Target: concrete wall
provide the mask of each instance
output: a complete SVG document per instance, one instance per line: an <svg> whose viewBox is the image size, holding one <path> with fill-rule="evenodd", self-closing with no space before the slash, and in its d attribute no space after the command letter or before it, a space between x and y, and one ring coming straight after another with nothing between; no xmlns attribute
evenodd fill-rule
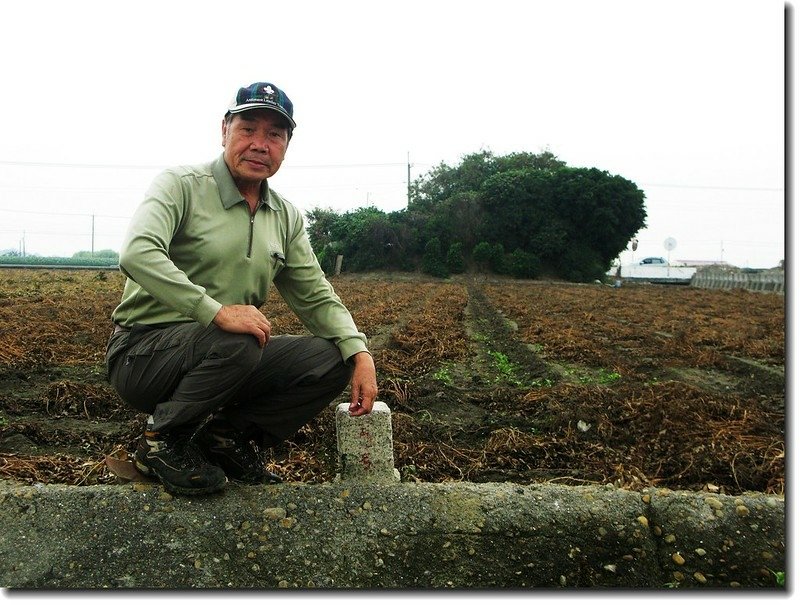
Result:
<svg viewBox="0 0 800 605"><path fill-rule="evenodd" d="M754 291L785 293L785 278L784 271L766 271L754 273L721 269L707 269L696 272L689 285L700 288L733 289L742 289Z"/></svg>
<svg viewBox="0 0 800 605"><path fill-rule="evenodd" d="M656 283L689 283L697 271L696 267L682 267L667 265L649 265L632 264L628 265L623 265L621 269L621 277L625 279L646 281L650 281Z"/></svg>
<svg viewBox="0 0 800 605"><path fill-rule="evenodd" d="M340 482L320 485L230 486L220 494L195 499L174 497L155 484L131 484L115 486L28 486L0 480L0 585L16 589L119 588L524 588L627 587L659 589L682 587L777 587L773 572L785 571L784 499L757 494L738 497L659 490L633 492L607 487L457 483L431 484Z"/></svg>

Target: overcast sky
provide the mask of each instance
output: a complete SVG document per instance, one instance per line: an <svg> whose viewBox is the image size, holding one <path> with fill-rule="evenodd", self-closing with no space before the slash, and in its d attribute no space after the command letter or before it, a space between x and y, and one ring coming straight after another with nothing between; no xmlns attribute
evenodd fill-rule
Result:
<svg viewBox="0 0 800 605"><path fill-rule="evenodd" d="M497 155L548 150L572 166L598 168L634 181L646 194L647 228L638 234L639 250L622 253L624 263L654 254L676 260L724 260L740 266L773 267L784 257L784 64L784 3L773 0L432 0L311 2L137 0L133 1L3 2L0 36L4 72L0 105L4 121L0 145L0 249L25 247L27 253L68 255L91 247L94 220L94 247L118 249L127 221L154 175L165 166L208 161L221 153L220 120L237 87L268 80L283 88L294 102L297 127L284 164L270 184L305 211L319 205L342 211L370 205L389 211L405 208L408 160L413 180L441 162L455 166L463 156L486 148ZM678 242L672 253L663 248L668 236Z"/></svg>

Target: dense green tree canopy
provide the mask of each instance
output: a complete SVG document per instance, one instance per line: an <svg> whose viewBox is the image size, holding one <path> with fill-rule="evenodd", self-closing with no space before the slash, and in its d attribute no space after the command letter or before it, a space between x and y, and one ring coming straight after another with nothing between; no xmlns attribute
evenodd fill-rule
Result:
<svg viewBox="0 0 800 605"><path fill-rule="evenodd" d="M339 215L329 210L315 209L307 213L310 239L324 269L332 254L344 254L348 270L407 269L419 268L440 275L448 267L486 269L531 278L543 273L579 282L599 278L637 232L645 225L644 193L631 181L596 168L572 168L548 151L539 154L515 153L497 158L486 150L464 157L458 166L439 165L413 183L411 200L408 209L387 214L372 206Z"/></svg>

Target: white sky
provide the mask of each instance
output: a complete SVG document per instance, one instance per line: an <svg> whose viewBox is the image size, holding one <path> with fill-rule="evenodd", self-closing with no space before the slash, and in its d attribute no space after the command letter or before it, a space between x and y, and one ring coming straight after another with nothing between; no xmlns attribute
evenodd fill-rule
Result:
<svg viewBox="0 0 800 605"><path fill-rule="evenodd" d="M387 2L141 0L137 1L3 2L0 14L0 55L3 59L0 111L5 118L0 143L0 249L25 247L27 253L67 255L91 248L94 214L94 247L118 249L127 221L154 175L165 166L208 161L220 153L220 120L237 87L264 80L281 86L294 102L297 127L283 167L270 184L304 210L320 206L342 211L372 204L388 212L406 207L407 157L414 179L442 161L455 166L462 156L487 148L498 155L549 150L572 166L594 166L634 181L647 195L648 228L639 233L639 250L623 252L623 263L655 254L677 260L724 260L741 266L772 267L785 257L784 17L794 21L794 9L774 0L407 0ZM662 242L672 236L678 247L668 254Z"/></svg>

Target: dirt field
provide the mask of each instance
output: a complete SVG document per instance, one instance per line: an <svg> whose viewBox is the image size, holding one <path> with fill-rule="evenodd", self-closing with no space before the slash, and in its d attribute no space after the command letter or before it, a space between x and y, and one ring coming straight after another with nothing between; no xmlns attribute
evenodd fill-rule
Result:
<svg viewBox="0 0 800 605"><path fill-rule="evenodd" d="M702 290L681 286L628 285L622 288L465 278L459 281L438 281L403 276L339 277L332 282L369 339L379 372L380 397L393 411L395 462L405 480L437 482L450 480L607 484L634 489L649 486L738 494L747 491L784 493L785 483L784 297L779 294ZM110 272L0 269L0 475L28 482L82 484L115 482L102 464L105 454L132 451L145 418L126 409L105 381L103 359L111 311L119 299L123 278ZM291 480L319 482L332 480L337 468L333 410L328 410L289 442L272 450L270 468ZM275 333L300 333L304 329L277 295L264 308Z"/></svg>

